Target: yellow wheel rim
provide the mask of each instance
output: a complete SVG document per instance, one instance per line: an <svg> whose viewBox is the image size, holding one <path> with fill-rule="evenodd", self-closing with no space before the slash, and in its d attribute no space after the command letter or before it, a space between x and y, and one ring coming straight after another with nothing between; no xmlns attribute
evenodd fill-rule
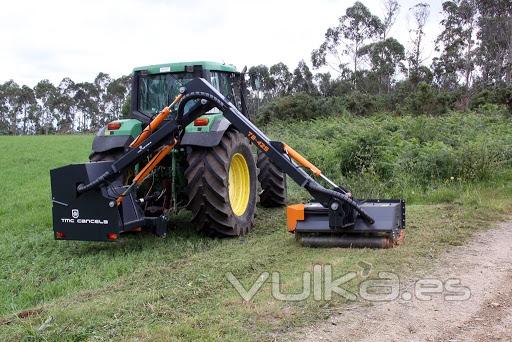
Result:
<svg viewBox="0 0 512 342"><path fill-rule="evenodd" d="M250 175L247 163L243 155L239 153L235 153L232 157L229 169L229 182L228 186L230 203L233 213L237 216L242 216L245 212L249 203L250 191Z"/></svg>

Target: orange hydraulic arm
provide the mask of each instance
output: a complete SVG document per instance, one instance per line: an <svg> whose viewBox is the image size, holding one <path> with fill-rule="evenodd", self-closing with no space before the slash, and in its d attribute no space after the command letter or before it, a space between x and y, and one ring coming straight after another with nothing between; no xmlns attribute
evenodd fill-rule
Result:
<svg viewBox="0 0 512 342"><path fill-rule="evenodd" d="M301 155L287 144L283 143L284 152L299 164L309 169L315 176L323 178L326 181L332 186L336 188L338 187L336 184L324 175L322 174L321 170ZM352 194L347 191L346 195L351 198Z"/></svg>
<svg viewBox="0 0 512 342"><path fill-rule="evenodd" d="M307 168L316 176L320 176L322 173L320 169L319 169L305 158L287 144L283 143L284 151L293 159L298 163L303 166Z"/></svg>
<svg viewBox="0 0 512 342"><path fill-rule="evenodd" d="M156 153L150 161L150 162L146 164L142 170L135 176L133 182L137 183L139 186L142 182L147 176L161 161L172 149L176 144L178 142L175 140L171 144L164 146L160 151Z"/></svg>
<svg viewBox="0 0 512 342"><path fill-rule="evenodd" d="M177 140L175 138L173 142L161 148L134 178L132 183L116 200L117 206L120 206L124 198L132 189L135 185L140 185L147 176L162 160L172 149L177 144ZM136 148L152 134L170 114L174 105L180 101L183 96L184 95L178 94L170 105L166 107L157 115L130 145L131 148Z"/></svg>
<svg viewBox="0 0 512 342"><path fill-rule="evenodd" d="M143 131L129 146L133 148L137 147L153 133L160 125L163 121L172 111L173 106L180 101L183 96L182 94L179 94L169 106L164 108L146 127Z"/></svg>
<svg viewBox="0 0 512 342"><path fill-rule="evenodd" d="M169 154L169 153L177 143L177 139L174 139L173 142L165 146L158 151L153 157L139 172L134 178L131 185L116 199L117 206L120 206L124 198L131 190L135 185L140 185L143 181L149 174L162 160L165 156Z"/></svg>

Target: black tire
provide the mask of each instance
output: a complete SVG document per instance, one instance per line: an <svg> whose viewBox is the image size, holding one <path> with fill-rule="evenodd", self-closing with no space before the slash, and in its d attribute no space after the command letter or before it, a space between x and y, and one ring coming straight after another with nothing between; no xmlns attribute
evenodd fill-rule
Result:
<svg viewBox="0 0 512 342"><path fill-rule="evenodd" d="M281 207L286 205L287 201L287 184L286 175L275 166L266 155L260 151L258 152L257 166L259 170L258 179L262 190L259 196L261 205L265 207Z"/></svg>
<svg viewBox="0 0 512 342"><path fill-rule="evenodd" d="M243 236L253 228L257 197L257 177L256 167L249 143L245 137L232 129L228 129L217 146L208 148L193 146L187 154L188 167L185 172L188 184L187 188L188 202L187 207L192 213L192 224L207 235L224 237L231 236ZM246 161L250 177L249 184L250 190L248 202L245 211L240 215L235 215L230 202L229 189L229 170L232 158L236 154L241 154Z"/></svg>
<svg viewBox="0 0 512 342"><path fill-rule="evenodd" d="M124 154L124 150L121 148L112 149L107 151L101 152L95 152L91 154L89 158L90 162L109 161L115 161L119 159ZM123 184L127 184L131 182L134 176L133 168L131 168L122 172L118 178Z"/></svg>
<svg viewBox="0 0 512 342"><path fill-rule="evenodd" d="M90 155L89 159L91 162L104 161L115 161L121 157L123 153L123 149L113 149L108 151L100 152L95 152Z"/></svg>

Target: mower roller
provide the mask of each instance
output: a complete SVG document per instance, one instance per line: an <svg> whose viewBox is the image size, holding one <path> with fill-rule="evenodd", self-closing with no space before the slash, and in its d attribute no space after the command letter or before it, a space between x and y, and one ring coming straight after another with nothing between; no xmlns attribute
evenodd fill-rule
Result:
<svg viewBox="0 0 512 342"><path fill-rule="evenodd" d="M355 247L388 248L402 241L405 224L405 204L403 200L358 200L346 189L337 185L323 174L318 168L285 143L271 140L243 114L215 87L203 78L197 77L190 80L179 89L179 93L171 104L163 109L117 157L83 164L70 165L51 170L51 180L53 204L53 225L55 239L63 240L115 241L122 233L137 229L149 230L162 237L167 233L168 217L164 214L148 216L147 201L155 201L164 196L170 187L166 184L161 191L153 195L140 195L140 188L145 181L153 177L157 166L179 148L184 139L185 128L216 107L233 127L226 144L236 146L239 133L246 137L277 170L285 174L310 193L313 198L311 203L289 205L286 211L288 231L296 235L297 240L305 247ZM236 182L236 177L249 180L247 158L243 159L243 145L233 152L229 167L229 183ZM233 211L221 219L227 221L242 215L248 206L244 198L251 193L229 188L229 197ZM204 217L215 216L207 212L201 217L203 208L194 208L195 177L190 176L187 186L190 206L202 221ZM203 193L214 192L227 194L224 189L201 183ZM214 178L222 173L204 161L204 165ZM234 224L236 235L243 235L247 231ZM221 165L224 151L213 158ZM193 165L202 161L191 160L188 169L200 168ZM323 186L308 173L327 183L329 189ZM200 149L204 159L210 158L205 149ZM209 203L202 202L201 207Z"/></svg>

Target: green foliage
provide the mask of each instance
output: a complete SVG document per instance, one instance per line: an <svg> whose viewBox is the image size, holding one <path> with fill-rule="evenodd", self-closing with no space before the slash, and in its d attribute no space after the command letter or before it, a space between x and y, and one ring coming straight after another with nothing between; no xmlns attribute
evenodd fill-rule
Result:
<svg viewBox="0 0 512 342"><path fill-rule="evenodd" d="M426 114L437 115L446 113L448 110L452 109L456 99L452 93L441 91L429 84L422 81L418 85L414 91L412 91L406 99L404 104L405 108L405 111L409 111L414 114Z"/></svg>
<svg viewBox="0 0 512 342"><path fill-rule="evenodd" d="M272 134L285 141L294 141L296 147L328 175L338 175L337 181L353 186L361 197L377 196L381 197L394 196L405 196L410 200L416 200L418 195L426 196L441 186L492 180L496 175L512 166L512 123L501 114L486 112L485 114L471 113L451 113L442 117L414 116L393 117L388 115L375 115L363 118L348 115L320 118L311 121L294 124L292 128L281 122L274 122L268 128Z"/></svg>
<svg viewBox="0 0 512 342"><path fill-rule="evenodd" d="M325 116L339 115L340 113L347 112L357 116L367 116L376 112L403 113L437 115L444 114L454 109L457 98L455 94L442 91L425 82L420 82L416 88L412 89L410 84L400 84L395 93L376 95L355 91L337 96L326 96L322 97L314 96L304 93L300 93L277 98L269 102L261 108L257 116L257 122L264 124L274 120L308 120ZM324 90L327 94L337 92L335 88L326 86ZM324 81L328 81L327 77Z"/></svg>
<svg viewBox="0 0 512 342"><path fill-rule="evenodd" d="M510 113L512 113L512 86L497 86L491 87L484 88L477 92L473 97L469 106L474 109L480 108L484 108L489 105L504 105L508 107Z"/></svg>
<svg viewBox="0 0 512 342"><path fill-rule="evenodd" d="M346 106L349 112L356 115L367 115L373 113L376 109L376 96L361 93L361 92L356 91L346 95L345 100Z"/></svg>
<svg viewBox="0 0 512 342"><path fill-rule="evenodd" d="M262 108L258 114L257 119L257 123L264 124L276 120L308 120L319 117L328 116L339 115L345 111L344 103L341 98L331 97L317 97L304 93L298 93L298 94L281 97L269 103Z"/></svg>
<svg viewBox="0 0 512 342"><path fill-rule="evenodd" d="M130 118L131 102L131 95L128 95L122 104L120 118L122 119L126 119Z"/></svg>

